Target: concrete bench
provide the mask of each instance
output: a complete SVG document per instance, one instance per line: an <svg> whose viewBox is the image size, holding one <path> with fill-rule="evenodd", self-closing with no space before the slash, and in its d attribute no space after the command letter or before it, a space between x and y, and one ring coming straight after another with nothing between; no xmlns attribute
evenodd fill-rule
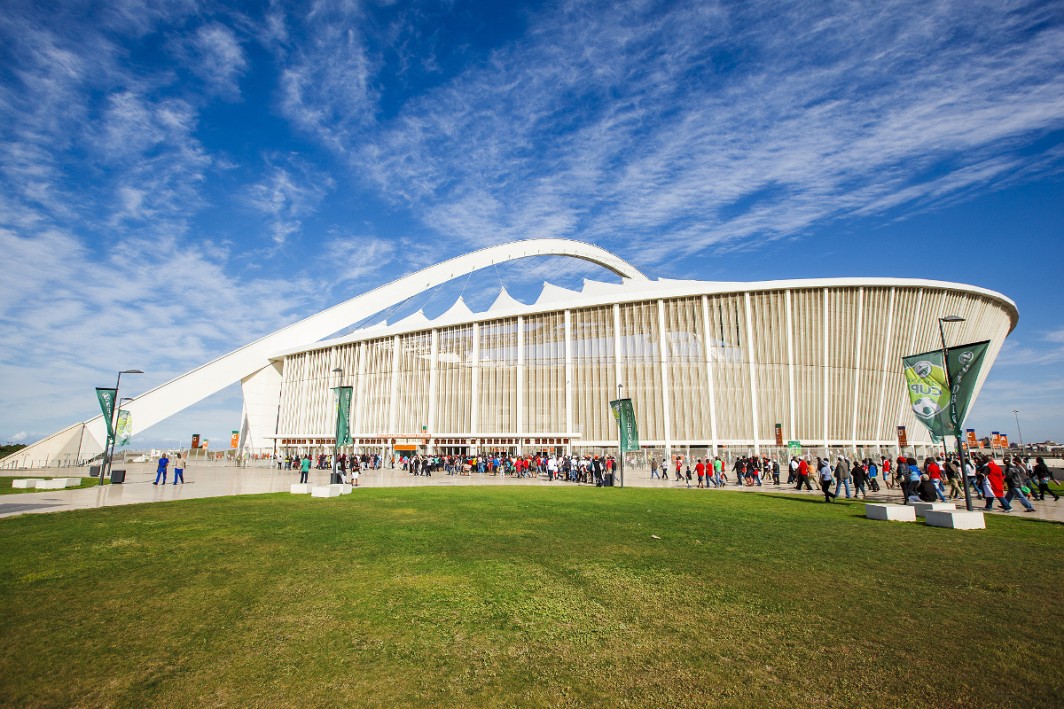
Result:
<svg viewBox="0 0 1064 709"><path fill-rule="evenodd" d="M319 497L324 498L335 497L339 497L341 493L339 489L341 485L324 485L322 486L314 486L311 493L312 497Z"/></svg>
<svg viewBox="0 0 1064 709"><path fill-rule="evenodd" d="M37 479L16 479L12 481L12 488L19 489L32 489L37 488L39 483L44 482L43 480Z"/></svg>
<svg viewBox="0 0 1064 709"><path fill-rule="evenodd" d="M68 486L66 478L57 478L59 479L42 480L38 482L37 489L46 489L51 490L60 489L64 489Z"/></svg>
<svg viewBox="0 0 1064 709"><path fill-rule="evenodd" d="M65 481L65 487L77 487L82 483L82 479L78 477L68 477L66 478L55 478L52 480L59 481Z"/></svg>
<svg viewBox="0 0 1064 709"><path fill-rule="evenodd" d="M340 495L351 494L352 490L352 486L348 484L333 484L329 486L331 487L339 489Z"/></svg>
<svg viewBox="0 0 1064 709"><path fill-rule="evenodd" d="M880 504L870 503L865 505L867 518L876 520L912 522L916 522L916 511L912 506L892 504Z"/></svg>
<svg viewBox="0 0 1064 709"><path fill-rule="evenodd" d="M943 511L956 510L956 506L954 503L942 502L918 502L916 503L911 503L916 515L920 517L925 517L928 511Z"/></svg>
<svg viewBox="0 0 1064 709"><path fill-rule="evenodd" d="M311 494L311 485L307 483L298 483L296 484L292 484L290 490L292 494Z"/></svg>
<svg viewBox="0 0 1064 709"><path fill-rule="evenodd" d="M985 517L982 511L975 510L971 511L963 510L928 510L925 516L925 522L929 526L957 529L985 529Z"/></svg>

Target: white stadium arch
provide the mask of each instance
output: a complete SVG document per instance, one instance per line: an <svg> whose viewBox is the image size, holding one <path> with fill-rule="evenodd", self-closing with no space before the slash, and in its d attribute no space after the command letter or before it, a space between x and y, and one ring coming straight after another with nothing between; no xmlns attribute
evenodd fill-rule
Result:
<svg viewBox="0 0 1064 709"><path fill-rule="evenodd" d="M138 430L143 430L177 413L236 382L242 382L245 396L242 445L251 430L271 430L261 416L263 398L276 397L280 384L280 374L270 359L271 355L296 343L310 344L407 300L410 296L495 264L536 256L559 256L576 258L600 265L625 279L645 282L647 277L631 264L602 248L575 240L547 238L518 241L480 249L420 270L343 302L305 319L287 326L139 395L123 405L132 415ZM105 425L101 414L91 419L72 425L0 460L0 467L40 467L57 464L65 459L83 460L102 453L105 438Z"/></svg>

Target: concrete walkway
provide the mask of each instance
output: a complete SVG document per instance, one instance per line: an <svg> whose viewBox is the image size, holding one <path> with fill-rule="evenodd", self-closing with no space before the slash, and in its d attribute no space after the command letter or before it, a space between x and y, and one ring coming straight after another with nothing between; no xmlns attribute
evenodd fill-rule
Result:
<svg viewBox="0 0 1064 709"><path fill-rule="evenodd" d="M125 484L81 489L57 490L0 496L0 517L34 513L45 513L123 505L236 495L288 492L292 483L298 482L298 471L279 471L274 467L238 467L221 463L194 463L186 472L184 485L172 485L172 477L167 485L154 486L155 463L125 464L127 472ZM361 475L360 487L401 487L499 485L503 486L526 485L561 487L574 487L573 483L533 479L519 479L478 474L466 476L449 476L443 473L427 477L416 477L400 470L382 469ZM689 494L716 495L726 491L746 493L767 492L822 499L819 489L798 492L791 486L742 487L730 485L722 489L697 489L693 483ZM1064 522L1064 499L1055 503L1051 498L1045 502L1035 502L1036 512L1026 514L1018 503L1014 505L1013 517ZM626 474L625 486L686 489L686 483L653 479L644 470ZM87 472L79 469L63 468L48 470L26 471L16 474L5 471L5 477L40 477L87 476ZM870 495L868 501L900 503L901 491L884 489L879 493ZM310 481L314 484L327 484L329 471L311 470ZM973 498L974 509L982 509L984 502ZM963 510L964 502L961 498L957 507ZM602 494L610 494L611 490L602 490Z"/></svg>

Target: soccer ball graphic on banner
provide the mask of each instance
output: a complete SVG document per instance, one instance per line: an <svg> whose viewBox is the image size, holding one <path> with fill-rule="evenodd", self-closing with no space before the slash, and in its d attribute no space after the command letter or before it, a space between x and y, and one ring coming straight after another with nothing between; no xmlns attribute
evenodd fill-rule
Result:
<svg viewBox="0 0 1064 709"><path fill-rule="evenodd" d="M912 407L917 416L924 418L931 418L940 412L941 409L937 401L927 396L919 398L915 401Z"/></svg>

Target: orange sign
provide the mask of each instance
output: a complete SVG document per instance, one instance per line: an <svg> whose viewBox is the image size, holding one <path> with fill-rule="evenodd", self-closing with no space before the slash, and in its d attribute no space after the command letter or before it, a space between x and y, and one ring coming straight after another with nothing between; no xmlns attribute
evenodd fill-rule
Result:
<svg viewBox="0 0 1064 709"><path fill-rule="evenodd" d="M1000 444L1002 448L1008 448L1009 446L1008 438L1007 434L1002 433L1000 436L1001 440L1001 444Z"/></svg>
<svg viewBox="0 0 1064 709"><path fill-rule="evenodd" d="M968 446L973 447L978 447L978 443L975 430L973 429L967 429L967 442Z"/></svg>
<svg viewBox="0 0 1064 709"><path fill-rule="evenodd" d="M1001 434L998 432L992 432L991 444L993 448L997 448L1001 447Z"/></svg>
<svg viewBox="0 0 1064 709"><path fill-rule="evenodd" d="M897 432L898 444L900 448L907 448L907 435L905 426L897 426Z"/></svg>
<svg viewBox="0 0 1064 709"><path fill-rule="evenodd" d="M230 447L234 449L238 447L239 439L239 431L234 430L231 434Z"/></svg>
<svg viewBox="0 0 1064 709"><path fill-rule="evenodd" d="M778 423L775 426L775 434L776 446L782 447L783 443L782 425Z"/></svg>

